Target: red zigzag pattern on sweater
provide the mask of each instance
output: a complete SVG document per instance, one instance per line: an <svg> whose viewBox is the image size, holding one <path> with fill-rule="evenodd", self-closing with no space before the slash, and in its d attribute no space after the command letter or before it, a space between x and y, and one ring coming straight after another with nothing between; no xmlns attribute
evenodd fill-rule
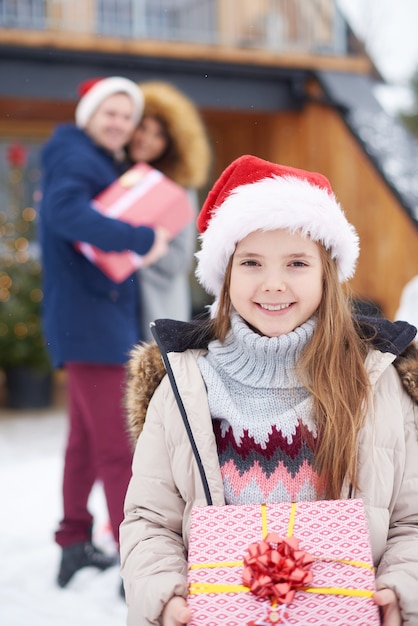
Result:
<svg viewBox="0 0 418 626"><path fill-rule="evenodd" d="M299 493L309 483L317 493L319 485L319 478L313 467L316 439L308 428L299 422L290 443L274 425L266 441L262 444L255 442L253 437L249 436L248 430L244 430L239 445L235 439L230 426L225 433L221 432L220 420L214 420L214 428L223 480L228 482L237 497L246 488L255 482L266 501L271 493L282 485L283 491L296 501Z"/></svg>

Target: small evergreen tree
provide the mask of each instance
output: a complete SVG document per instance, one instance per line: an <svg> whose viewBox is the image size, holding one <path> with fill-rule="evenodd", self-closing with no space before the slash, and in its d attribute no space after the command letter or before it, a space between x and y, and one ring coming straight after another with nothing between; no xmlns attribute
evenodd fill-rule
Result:
<svg viewBox="0 0 418 626"><path fill-rule="evenodd" d="M2 199L4 204L0 209L0 368L6 370L18 366L27 366L41 371L50 369L49 359L44 344L41 326L41 305L43 297L41 285L41 266L38 247L35 236L36 211L33 205L34 198L30 196L30 185L26 184L31 172L27 160L28 152L25 146L14 142L8 146L6 153L6 179L3 189Z"/></svg>

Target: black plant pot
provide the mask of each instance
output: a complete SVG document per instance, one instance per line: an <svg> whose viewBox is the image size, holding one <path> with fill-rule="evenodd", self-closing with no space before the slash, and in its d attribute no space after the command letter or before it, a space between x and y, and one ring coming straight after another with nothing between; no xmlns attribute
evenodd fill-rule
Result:
<svg viewBox="0 0 418 626"><path fill-rule="evenodd" d="M51 405L52 399L53 381L51 372L41 372L26 366L6 368L6 374L7 406L10 408L22 409L37 408L43 408Z"/></svg>

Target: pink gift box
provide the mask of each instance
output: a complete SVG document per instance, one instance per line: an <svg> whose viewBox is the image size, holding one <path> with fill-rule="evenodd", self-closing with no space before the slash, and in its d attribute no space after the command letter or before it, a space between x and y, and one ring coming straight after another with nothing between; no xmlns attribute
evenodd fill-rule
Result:
<svg viewBox="0 0 418 626"><path fill-rule="evenodd" d="M250 626L276 624L334 626L376 626L380 624L379 611L372 598L375 588L375 582L367 522L362 501L354 499L260 505L198 507L192 510L191 518L189 552L189 591L188 602L193 614L190 626ZM272 605L269 600L257 597L244 586L242 579L244 557L250 544L261 541L267 533L277 532L282 538L292 536L299 540L299 548L314 556L310 570L313 576L312 581L302 589L297 590L291 602L285 605Z"/></svg>
<svg viewBox="0 0 418 626"><path fill-rule="evenodd" d="M175 183L158 171L147 164L143 163L134 166L93 200L93 207L107 216L124 221L136 226L141 225L154 227L158 226L163 227L170 233L172 239L194 219L194 210L184 188ZM141 265L141 257L132 251L116 252L105 252L85 242L76 243L76 248L115 282L121 282L133 273Z"/></svg>

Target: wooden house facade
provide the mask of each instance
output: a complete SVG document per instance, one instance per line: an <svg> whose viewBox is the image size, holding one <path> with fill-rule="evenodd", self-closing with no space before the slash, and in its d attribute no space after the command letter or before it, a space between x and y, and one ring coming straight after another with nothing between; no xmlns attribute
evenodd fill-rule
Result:
<svg viewBox="0 0 418 626"><path fill-rule="evenodd" d="M403 286L418 272L418 184L418 148L404 129L381 109L373 94L375 75L371 61L361 52L350 49L350 31L332 0L306 1L233 0L204 2L175 0L143 1L77 0L72 1L2 0L0 14L0 147L18 141L38 146L48 137L57 123L72 120L77 97L76 86L90 76L123 75L137 81L156 79L172 82L196 101L207 126L214 153L212 181L231 160L247 152L266 159L326 174L350 221L355 225L361 239L361 252L357 272L350 285L356 298L374 301L388 318L394 318ZM13 13L17 5L23 10Z"/></svg>

